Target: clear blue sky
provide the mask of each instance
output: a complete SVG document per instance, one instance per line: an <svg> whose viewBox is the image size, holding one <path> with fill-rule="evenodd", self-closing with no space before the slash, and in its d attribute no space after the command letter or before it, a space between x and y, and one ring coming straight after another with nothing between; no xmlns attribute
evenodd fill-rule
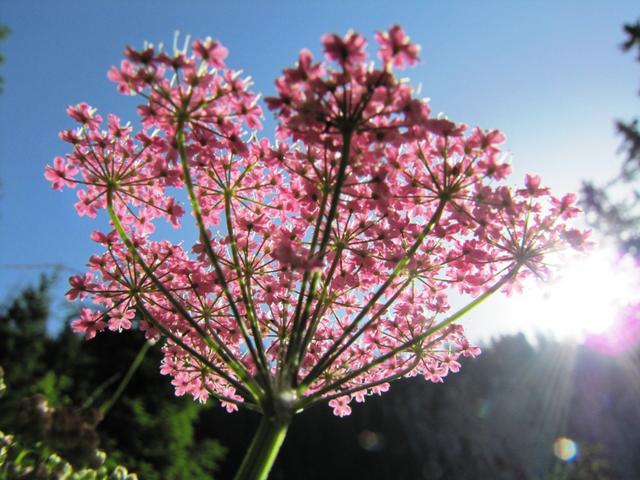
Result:
<svg viewBox="0 0 640 480"><path fill-rule="evenodd" d="M0 47L7 60L0 70L6 89L0 100L0 264L24 264L61 263L80 270L97 247L87 238L97 223L77 216L72 206L76 192L54 192L43 178L43 168L56 155L67 153L67 146L57 138L58 131L71 125L64 112L67 105L87 100L104 114L111 111L131 121L138 100L119 95L105 76L109 66L119 63L125 45L141 46L145 40L171 44L175 30L197 37L212 36L230 48L228 64L253 76L256 90L273 95L273 81L283 68L292 64L303 46L319 53L321 34L355 29L372 38L373 32L399 22L415 42L422 44L422 64L406 73L432 100L432 109L469 124L502 129L507 135L514 168L514 181L521 181L525 172L539 173L557 192L577 189L583 179L606 179L616 172L620 160L615 153L619 142L613 131L613 118L629 118L639 112L637 91L640 86L640 69L631 56L621 54L622 25L640 17L638 1L425 1L281 1L267 2L161 1L82 1L0 0L0 22L9 25L13 34ZM36 277L36 271L0 268L0 299ZM273 121L268 111L265 135L272 136ZM57 290L59 307L64 285Z"/></svg>

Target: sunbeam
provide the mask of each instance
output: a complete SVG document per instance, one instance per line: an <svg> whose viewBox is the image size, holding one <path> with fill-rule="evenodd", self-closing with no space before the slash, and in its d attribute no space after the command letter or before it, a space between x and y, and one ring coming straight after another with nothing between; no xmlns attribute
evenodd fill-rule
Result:
<svg viewBox="0 0 640 480"><path fill-rule="evenodd" d="M556 280L538 287L526 289L523 295L512 298L510 302L518 311L518 320L524 328L551 335L557 338L582 342L591 335L605 333L615 326L618 314L634 300L637 289L637 277L633 260L627 257L620 258L613 249L601 247L584 257L576 259L562 267Z"/></svg>

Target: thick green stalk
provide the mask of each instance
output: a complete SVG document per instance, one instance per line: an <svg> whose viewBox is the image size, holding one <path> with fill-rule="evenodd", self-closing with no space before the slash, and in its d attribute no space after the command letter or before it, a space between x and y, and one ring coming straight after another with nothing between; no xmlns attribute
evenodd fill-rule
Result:
<svg viewBox="0 0 640 480"><path fill-rule="evenodd" d="M276 419L266 416L263 416L257 431L234 480L266 480L269 474L284 440L289 425L288 421Z"/></svg>

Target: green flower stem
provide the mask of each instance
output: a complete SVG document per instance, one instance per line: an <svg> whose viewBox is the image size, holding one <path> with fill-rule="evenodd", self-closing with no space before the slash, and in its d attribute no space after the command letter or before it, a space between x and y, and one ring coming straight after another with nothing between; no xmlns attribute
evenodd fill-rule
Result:
<svg viewBox="0 0 640 480"><path fill-rule="evenodd" d="M238 281L243 299L246 307L246 315L249 322L257 351L255 351L253 345L248 341L248 337L243 321L239 322L240 328L245 330L244 334L247 339L247 344L255 360L258 371L263 377L265 389L268 393L271 390L269 366L258 324L257 315L250 289L244 280L244 273L242 272L235 234L232 221L231 193L227 190L224 194L225 214L233 260L233 267L236 272Z"/></svg>
<svg viewBox="0 0 640 480"><path fill-rule="evenodd" d="M133 257L160 291L182 316L198 333L208 346L212 348L234 372L242 381L243 385L238 383L232 378L227 375L223 375L224 378L237 388L241 389L246 388L250 392L254 399L259 400L263 395L262 389L249 374L242 363L239 362L217 335L212 335L213 338L209 337L195 321L184 307L157 277L138 252L125 230L113 206L113 192L110 188L107 192L107 208L110 219L116 230L119 236Z"/></svg>
<svg viewBox="0 0 640 480"><path fill-rule="evenodd" d="M239 402L236 400L218 393L208 388L207 389L212 396L220 401L224 401L253 410L258 411L258 406L248 402L248 399L255 399L252 395L251 391L244 386L228 376L228 374L216 366L191 347L186 344L169 330L157 321L145 307L143 301L137 296L138 307L143 314L146 321L150 323L166 337L172 340L174 344L178 346L186 352L201 362L204 368L215 373L228 381L236 388L238 393L244 397L244 402Z"/></svg>
<svg viewBox="0 0 640 480"><path fill-rule="evenodd" d="M334 382L324 387L310 396L303 399L296 406L296 410L303 409L321 398L327 393L337 389L344 384L384 362L392 357L410 349L418 344L428 337L435 334L456 321L468 313L494 294L515 277L521 266L519 263L512 266L510 270L491 287L486 291L476 298L436 325L430 328L421 334L384 354L376 358L362 367L348 374Z"/></svg>
<svg viewBox="0 0 640 480"><path fill-rule="evenodd" d="M436 210L427 224L415 240L413 244L398 262L394 269L383 284L378 289L356 317L340 336L323 355L316 365L300 384L305 388L311 384L322 372L336 360L339 356L357 337L352 338L352 340L343 345L342 344L357 327L359 323L373 307L386 290L403 271L422 243L439 222L440 218L444 211L447 201L446 199L441 199ZM361 328L357 335L359 335L365 330Z"/></svg>
<svg viewBox="0 0 640 480"><path fill-rule="evenodd" d="M140 366L152 344L150 342L146 341L139 351L113 395L98 408L103 419L112 407L120 397L131 380L136 371Z"/></svg>
<svg viewBox="0 0 640 480"><path fill-rule="evenodd" d="M257 431L234 480L266 480L283 442L290 422L268 417L267 415L263 416Z"/></svg>
<svg viewBox="0 0 640 480"><path fill-rule="evenodd" d="M305 353L301 351L303 338L307 321L311 312L311 306L317 295L316 289L321 275L321 271L315 271L312 275L309 290L303 310L301 309L308 272L305 272L294 317L290 344L285 359L285 365L291 368L288 373L295 378L298 370L299 360ZM330 239L332 225L336 216L342 188L346 178L346 170L349 162L353 130L343 132L343 144L341 154L341 160L337 174L336 181L328 214L317 255L322 259ZM310 254L314 253L312 244Z"/></svg>
<svg viewBox="0 0 640 480"><path fill-rule="evenodd" d="M188 193L192 210L195 216L201 239L206 252L213 266L218 280L240 329L247 345L254 360L258 365L258 358L245 328L240 314L234 298L231 292L218 258L214 251L209 237L209 233L202 216L200 204L195 192L193 181L191 177L185 144L185 135L183 122L180 122L176 134L177 147L179 154L183 171L183 180Z"/></svg>
<svg viewBox="0 0 640 480"><path fill-rule="evenodd" d="M312 314L309 326L306 330L302 343L302 346L299 351L298 365L301 363L307 348L313 337L323 315L326 310L326 302L332 278L342 258L343 246L338 246L335 251L334 259L327 273L323 283L322 291Z"/></svg>

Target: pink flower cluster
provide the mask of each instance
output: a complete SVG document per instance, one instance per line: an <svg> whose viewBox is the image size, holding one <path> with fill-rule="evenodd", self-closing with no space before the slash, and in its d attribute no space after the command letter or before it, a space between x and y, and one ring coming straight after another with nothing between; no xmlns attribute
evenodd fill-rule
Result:
<svg viewBox="0 0 640 480"><path fill-rule="evenodd" d="M376 34L381 68L368 60L365 38L356 33L323 36L325 60L315 61L308 50L276 80L277 96L265 100L279 120L276 145L246 130L260 130L262 111L247 79L223 64L228 51L215 40L195 41L190 52L127 49L121 66L108 72L121 93L141 96L139 133L110 114L106 122L86 103L67 109L79 126L60 135L73 149L44 172L54 189L78 186L77 214L95 217L99 210L107 210L113 230L91 235L103 252L90 257L87 275L71 277L70 299L90 298L99 309L84 308L72 328L90 338L105 329L116 331L139 328L150 338L164 338L162 373L172 376L177 395L189 393L199 400L217 397L230 412L242 406L264 412L285 407L295 412L325 399L339 416L350 414L350 401L386 391L393 379L419 375L434 383L460 368L459 357L479 354L454 321L496 290L510 291L528 275L546 276L545 255L566 247L583 248L587 234L569 226L568 220L576 215L575 196L553 197L536 176L527 176L523 188L512 190L503 183L511 169L499 154L504 135L430 116L429 103L415 96L412 86L394 75L394 69L416 64L419 50L398 26ZM191 247L152 238L156 223L161 217L175 227L194 222L199 241ZM447 294L454 289L477 298L460 311L450 312ZM194 219L183 220L187 203Z"/></svg>

